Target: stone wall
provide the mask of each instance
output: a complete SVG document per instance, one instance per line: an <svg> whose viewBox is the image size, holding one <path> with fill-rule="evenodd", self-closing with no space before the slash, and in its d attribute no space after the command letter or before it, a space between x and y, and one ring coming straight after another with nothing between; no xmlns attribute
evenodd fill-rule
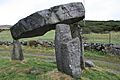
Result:
<svg viewBox="0 0 120 80"><path fill-rule="evenodd" d="M87 50L92 50L101 51L108 54L119 55L120 55L120 45L108 44L94 43L84 43L84 49ZM32 40L30 41L21 41L21 45L25 46L36 47L40 46L45 47L53 47L54 49L55 45L53 41L48 41L42 40L44 41L36 40ZM4 45L9 46L13 44L12 42L8 41L0 41L0 45Z"/></svg>
<svg viewBox="0 0 120 80"><path fill-rule="evenodd" d="M107 54L120 55L120 45L108 44L94 43L84 43L84 49L87 50L92 50L101 51Z"/></svg>
<svg viewBox="0 0 120 80"><path fill-rule="evenodd" d="M32 40L28 41L20 41L21 45L24 46L36 47L40 46L45 47L55 47L55 46L53 41L45 41L35 40ZM9 41L0 41L0 45L4 45L8 46L13 45L13 42Z"/></svg>

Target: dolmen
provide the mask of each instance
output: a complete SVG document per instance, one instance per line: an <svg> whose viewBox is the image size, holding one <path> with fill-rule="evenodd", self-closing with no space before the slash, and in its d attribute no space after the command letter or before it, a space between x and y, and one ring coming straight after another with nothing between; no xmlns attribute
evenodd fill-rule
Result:
<svg viewBox="0 0 120 80"><path fill-rule="evenodd" d="M80 2L73 2L75 3L70 3L56 6L49 8L51 9L47 9L40 11L36 12L20 20L14 25L10 28L11 34L13 38L13 48L12 59L14 60L16 59L21 60L25 59L23 57L23 53L22 53L20 45L18 40L22 38L26 38L38 36L42 36L43 35L47 32L54 29L55 31L55 50L57 66L58 70L69 75L70 75L75 78L80 78L81 74L81 48L80 44L81 44L79 35L80 31L78 27L80 25L75 25L73 26L74 23L78 23L80 21L84 19L85 15L85 10L83 4Z"/></svg>

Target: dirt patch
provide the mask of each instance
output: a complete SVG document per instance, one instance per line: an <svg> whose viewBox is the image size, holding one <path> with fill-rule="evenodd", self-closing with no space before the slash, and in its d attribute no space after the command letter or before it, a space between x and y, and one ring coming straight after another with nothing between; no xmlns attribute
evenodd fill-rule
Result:
<svg viewBox="0 0 120 80"><path fill-rule="evenodd" d="M52 80L73 80L73 78L68 75L67 75L56 70L52 71L46 74L51 77Z"/></svg>

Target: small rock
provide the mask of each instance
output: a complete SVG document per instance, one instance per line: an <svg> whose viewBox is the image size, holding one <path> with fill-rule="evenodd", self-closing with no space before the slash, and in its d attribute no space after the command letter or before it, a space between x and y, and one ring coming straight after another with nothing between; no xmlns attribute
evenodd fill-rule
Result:
<svg viewBox="0 0 120 80"><path fill-rule="evenodd" d="M88 60L86 61L85 62L85 67L95 67L95 65L92 61Z"/></svg>
<svg viewBox="0 0 120 80"><path fill-rule="evenodd" d="M31 74L38 75L39 74L43 74L44 72L45 71L40 68L33 68L29 69L30 70L26 73Z"/></svg>

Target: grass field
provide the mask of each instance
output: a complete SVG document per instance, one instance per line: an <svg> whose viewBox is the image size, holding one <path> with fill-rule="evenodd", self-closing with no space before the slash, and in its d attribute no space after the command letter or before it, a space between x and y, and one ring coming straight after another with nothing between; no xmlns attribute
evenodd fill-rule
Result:
<svg viewBox="0 0 120 80"><path fill-rule="evenodd" d="M85 37L84 43L85 42L100 43L109 43L109 34L101 34L92 33L88 34L83 34L83 37ZM31 38L28 38L20 39L21 41L34 40L50 40L48 41L54 40L55 32L54 30L47 32L45 35ZM111 39L110 39L112 44L120 44L120 32L111 32ZM12 39L11 35L9 31L4 31L0 33L0 41L12 41Z"/></svg>
<svg viewBox="0 0 120 80"><path fill-rule="evenodd" d="M10 58L11 54L12 46L7 46L3 45L1 46L0 47L0 80L73 80L71 77L62 73L57 71L57 69L55 57L54 48L38 47L34 47L23 46L22 45L25 58L25 60L21 62L19 61L11 61ZM94 62L96 66L93 68L86 68L83 72L82 77L81 75L81 80L120 80L120 56L118 56L108 55L101 52L91 51L85 51L85 57L86 61L88 59ZM55 31L51 31L40 37L29 38L25 39L20 39L23 40L54 40ZM82 35L85 36L88 38L88 42L92 42L93 37L96 38L99 36L99 39L93 42L102 42L102 41L97 41L101 38L103 38L107 36L108 34L96 34L92 33L92 35L88 34ZM12 41L12 39L9 31L4 31L0 33L0 41ZM113 37L115 38L114 43L118 43L119 42L119 38L116 37L119 37L119 32L115 32L114 34L117 34ZM107 42L106 39L104 39L103 42L108 43Z"/></svg>
<svg viewBox="0 0 120 80"><path fill-rule="evenodd" d="M23 46L24 56L25 56L25 60L21 62L19 61L12 61L10 60L10 56L11 46L8 47L4 46L0 46L0 80L74 80L69 76L64 74L57 71L56 62L55 58L54 49L53 48L37 47L38 48L32 47L27 47ZM116 56L107 55L100 52L92 51L94 52L89 51L85 51L85 59L87 59L91 60L95 63L96 67L92 68L86 68L86 70L84 70L82 75L81 80L119 80L120 78L120 57Z"/></svg>
<svg viewBox="0 0 120 80"><path fill-rule="evenodd" d="M52 30L48 32L42 36L35 37L29 38L20 39L21 41L34 40L54 40L55 31L53 30ZM10 31L4 31L0 32L0 41L12 41L12 39Z"/></svg>
<svg viewBox="0 0 120 80"><path fill-rule="evenodd" d="M110 36L111 34L111 38L109 40L109 33L103 34L98 33L96 34L97 33L84 34L83 36L88 39L84 40L87 42L90 42L95 43L93 42L100 43L109 43L110 42L114 44L120 44L120 32L111 32Z"/></svg>

